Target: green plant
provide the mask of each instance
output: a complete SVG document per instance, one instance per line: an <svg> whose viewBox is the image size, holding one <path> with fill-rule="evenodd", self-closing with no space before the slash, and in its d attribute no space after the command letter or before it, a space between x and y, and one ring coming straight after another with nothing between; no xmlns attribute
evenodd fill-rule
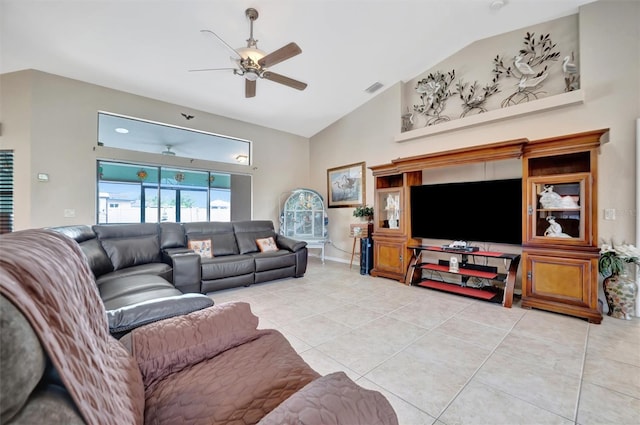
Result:
<svg viewBox="0 0 640 425"><path fill-rule="evenodd" d="M374 208L369 206L365 205L363 206L359 206L354 209L353 214L354 217L364 217L370 219L372 218L374 214Z"/></svg>
<svg viewBox="0 0 640 425"><path fill-rule="evenodd" d="M609 251L601 254L599 260L598 265L599 273L604 277L619 275L624 269L624 262L621 257L618 257L614 251Z"/></svg>
<svg viewBox="0 0 640 425"><path fill-rule="evenodd" d="M598 264L599 273L604 277L621 275L624 271L625 267L625 263L638 263L640 256L636 247L632 245L624 245L612 247L611 245L603 244L601 248L600 256Z"/></svg>

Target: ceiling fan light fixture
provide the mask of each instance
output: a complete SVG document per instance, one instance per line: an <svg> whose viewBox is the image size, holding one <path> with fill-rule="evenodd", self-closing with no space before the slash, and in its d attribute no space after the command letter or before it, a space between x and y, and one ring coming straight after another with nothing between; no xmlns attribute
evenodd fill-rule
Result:
<svg viewBox="0 0 640 425"><path fill-rule="evenodd" d="M265 52L257 48L253 47L244 47L236 49L240 56L245 60L249 58L257 64L259 60L266 56Z"/></svg>
<svg viewBox="0 0 640 425"><path fill-rule="evenodd" d="M170 156L174 156L176 155L175 152L171 151L171 145L167 145L167 150L160 152L164 155Z"/></svg>
<svg viewBox="0 0 640 425"><path fill-rule="evenodd" d="M253 71L246 71L244 75L247 80L252 81L256 81L259 77L258 73L257 73Z"/></svg>

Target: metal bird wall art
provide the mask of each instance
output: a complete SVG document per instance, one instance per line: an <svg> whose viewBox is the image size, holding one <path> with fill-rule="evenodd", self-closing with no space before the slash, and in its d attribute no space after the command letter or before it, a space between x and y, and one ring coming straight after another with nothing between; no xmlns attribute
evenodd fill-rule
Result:
<svg viewBox="0 0 640 425"><path fill-rule="evenodd" d="M511 66L498 54L494 59L494 67L493 71L496 81L502 78L518 78L515 91L502 101L501 106L506 107L536 99L545 92L540 90L543 83L549 75L549 69L548 62L558 60L560 53L556 50L556 45L551 39L549 34L542 34L537 38L534 33L527 32L524 38L523 47L513 59Z"/></svg>
<svg viewBox="0 0 640 425"><path fill-rule="evenodd" d="M564 76L565 86L565 92L573 91L579 89L579 78L578 67L575 62L573 51L570 56L566 56L563 61L562 68Z"/></svg>

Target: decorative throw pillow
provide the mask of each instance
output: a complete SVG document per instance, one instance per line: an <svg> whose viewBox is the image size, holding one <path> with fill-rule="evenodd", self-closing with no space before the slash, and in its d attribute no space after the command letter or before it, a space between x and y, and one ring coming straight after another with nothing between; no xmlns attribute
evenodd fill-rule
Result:
<svg viewBox="0 0 640 425"><path fill-rule="evenodd" d="M278 248L272 236L267 238L257 239L256 242L261 252L279 251L278 250Z"/></svg>
<svg viewBox="0 0 640 425"><path fill-rule="evenodd" d="M206 239L204 240L189 240L187 245L189 249L193 250L193 251L201 256L201 258L213 258L212 252L211 239Z"/></svg>

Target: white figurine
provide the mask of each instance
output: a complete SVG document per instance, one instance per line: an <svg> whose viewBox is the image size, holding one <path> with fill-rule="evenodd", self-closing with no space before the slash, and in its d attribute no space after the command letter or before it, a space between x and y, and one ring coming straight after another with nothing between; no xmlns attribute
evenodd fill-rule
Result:
<svg viewBox="0 0 640 425"><path fill-rule="evenodd" d="M561 205L561 201L562 197L560 195L553 191L553 185L547 185L541 193L540 202L543 208L547 209L552 208L559 208Z"/></svg>
<svg viewBox="0 0 640 425"><path fill-rule="evenodd" d="M555 221L555 217L549 215L546 219L550 226L544 231L544 236L553 237L559 237L570 238L571 236L563 232L560 224Z"/></svg>
<svg viewBox="0 0 640 425"><path fill-rule="evenodd" d="M540 201L541 206L546 209L561 208L578 208L579 206L574 199L570 196L561 196L557 193L553 191L553 185L549 185L544 188L541 194Z"/></svg>
<svg viewBox="0 0 640 425"><path fill-rule="evenodd" d="M389 228L398 228L399 214L399 199L393 197L390 193L387 197L386 202L385 211L387 211L387 220L389 224Z"/></svg>

